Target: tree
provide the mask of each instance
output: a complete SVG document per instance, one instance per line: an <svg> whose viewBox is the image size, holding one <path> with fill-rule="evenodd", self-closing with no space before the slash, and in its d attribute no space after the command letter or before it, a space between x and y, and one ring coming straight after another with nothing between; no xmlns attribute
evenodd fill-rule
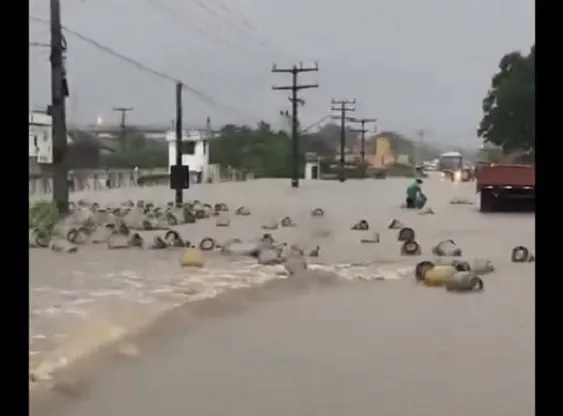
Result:
<svg viewBox="0 0 563 416"><path fill-rule="evenodd" d="M273 131L268 123L261 121L253 128L248 126L226 125L219 131L219 136L210 142L210 163L220 165L221 169L229 168L250 171L257 177L290 177L292 172L292 140L284 131ZM334 156L334 145L323 135L315 134L304 134L300 136L300 171L303 176L305 157L305 153L311 152L316 153L320 156Z"/></svg>
<svg viewBox="0 0 563 416"><path fill-rule="evenodd" d="M210 150L210 162L219 164L222 169L229 168L251 171L257 177L284 177L289 175L289 159L291 147L291 142L285 133L272 131L270 124L260 121L254 129L248 126L226 125L221 129L217 138L211 141Z"/></svg>
<svg viewBox="0 0 563 416"><path fill-rule="evenodd" d="M166 142L146 138L145 136L140 133L135 131L130 131L125 137L118 147L115 152L102 156L101 161L103 167L110 168L125 168L132 169L136 167L150 169L159 168L168 166L168 146Z"/></svg>
<svg viewBox="0 0 563 416"><path fill-rule="evenodd" d="M493 76L490 89L482 104L484 115L478 130L479 137L483 138L484 142L493 144L502 148L504 152L520 151L533 153L535 146L535 44L531 49L529 54L524 56L519 52L514 52L504 55L499 64L499 72Z"/></svg>
<svg viewBox="0 0 563 416"><path fill-rule="evenodd" d="M333 148L335 152L339 152L340 146L340 124L332 123L326 123L318 129L318 130L314 135L323 138L328 145ZM357 149L359 142L359 136L355 131L354 133L350 127L346 126L346 149Z"/></svg>

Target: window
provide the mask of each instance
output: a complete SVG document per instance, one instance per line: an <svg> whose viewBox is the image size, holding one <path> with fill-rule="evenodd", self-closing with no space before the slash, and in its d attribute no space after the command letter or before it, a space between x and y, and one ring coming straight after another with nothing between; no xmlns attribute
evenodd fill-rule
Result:
<svg viewBox="0 0 563 416"><path fill-rule="evenodd" d="M463 158L460 156L442 156L439 160L439 169L442 170L455 170L460 169L463 165Z"/></svg>
<svg viewBox="0 0 563 416"><path fill-rule="evenodd" d="M208 145L207 141L203 141L203 154L205 155L207 151L207 145Z"/></svg>
<svg viewBox="0 0 563 416"><path fill-rule="evenodd" d="M183 141L180 148L182 154L190 155L194 155L195 153L195 141Z"/></svg>

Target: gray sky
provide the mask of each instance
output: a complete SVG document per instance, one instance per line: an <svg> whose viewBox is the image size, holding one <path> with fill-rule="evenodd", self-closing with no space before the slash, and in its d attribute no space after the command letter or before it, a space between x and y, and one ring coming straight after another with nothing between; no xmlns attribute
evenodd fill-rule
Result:
<svg viewBox="0 0 563 416"><path fill-rule="evenodd" d="M62 0L63 24L152 68L170 75L212 96L221 106L207 105L189 92L184 92L184 121L186 125L202 125L208 114L215 125L231 122L277 121L279 110L289 108L286 92L270 90L272 85L287 85L291 79L287 74L270 73L273 62L285 67L301 60L305 65L318 60L320 72L302 75L302 82L319 82L321 88L301 91L307 105L300 111L303 124L313 123L329 112L331 98L357 98L357 117L378 117L380 129L392 129L408 135L418 128L426 129L429 140L468 146L477 145L475 130L481 116L480 106L501 55L513 50L527 51L534 42L534 0L349 0L345 2L321 0ZM174 117L174 85L123 62L68 34L68 67L71 96L68 103L69 122L93 123L99 115L107 122L117 122L119 116L110 109L115 106L131 106L130 121L134 123L169 123ZM45 106L50 98L48 50L30 47L30 101L33 106ZM30 21L30 40L49 41L49 28L43 24ZM30 16L48 18L48 0L30 0Z"/></svg>

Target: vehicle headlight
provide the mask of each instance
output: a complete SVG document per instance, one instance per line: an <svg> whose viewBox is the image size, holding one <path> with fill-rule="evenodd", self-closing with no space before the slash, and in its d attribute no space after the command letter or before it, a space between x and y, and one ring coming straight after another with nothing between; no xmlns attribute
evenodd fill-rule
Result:
<svg viewBox="0 0 563 416"><path fill-rule="evenodd" d="M454 174L454 181L461 181L462 177L462 172L460 171L455 171Z"/></svg>

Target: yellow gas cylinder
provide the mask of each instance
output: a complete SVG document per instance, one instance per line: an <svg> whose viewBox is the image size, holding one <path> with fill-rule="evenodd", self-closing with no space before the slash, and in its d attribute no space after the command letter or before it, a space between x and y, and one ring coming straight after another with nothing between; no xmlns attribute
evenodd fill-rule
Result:
<svg viewBox="0 0 563 416"><path fill-rule="evenodd" d="M190 247L185 250L182 256L181 261L181 267L204 267L204 259L202 251L199 249L194 247Z"/></svg>
<svg viewBox="0 0 563 416"><path fill-rule="evenodd" d="M428 286L443 286L447 281L451 280L456 272L456 270L453 266L449 265L437 265L432 268L426 271L424 276L423 283Z"/></svg>

